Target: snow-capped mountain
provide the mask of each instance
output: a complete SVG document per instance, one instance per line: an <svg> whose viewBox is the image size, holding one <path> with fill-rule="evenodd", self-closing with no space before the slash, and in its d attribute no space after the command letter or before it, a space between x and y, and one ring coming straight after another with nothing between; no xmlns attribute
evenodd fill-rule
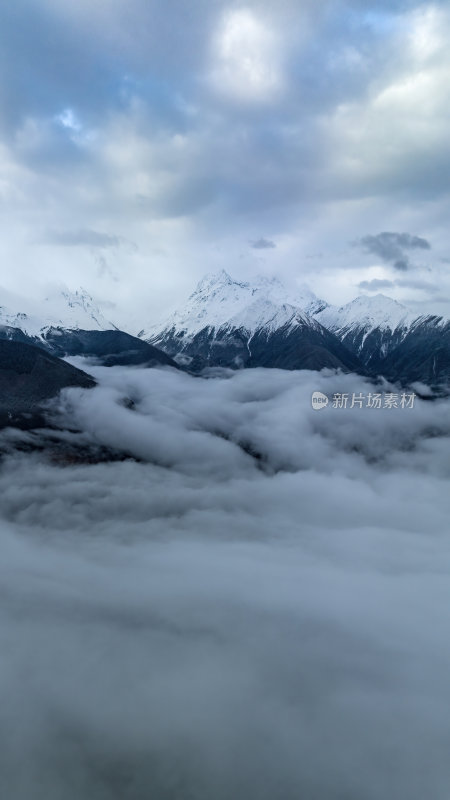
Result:
<svg viewBox="0 0 450 800"><path fill-rule="evenodd" d="M292 369L307 366L320 369L325 366L358 369L361 365L322 324L311 316L311 311L322 311L327 305L304 286L299 292L289 293L278 279L258 276L251 282L236 281L225 271L207 275L201 280L183 308L176 311L160 326L154 326L141 335L150 343L159 347L180 361L197 368L204 366L278 366Z"/></svg>
<svg viewBox="0 0 450 800"><path fill-rule="evenodd" d="M306 286L290 293L277 278L258 277L250 281L235 281L226 271L204 276L183 307L172 314L166 321L147 330L140 335L192 369L200 369L206 365L279 367L287 369L337 367L375 376L383 375L392 380L419 380L436 385L450 380L450 323L441 317L416 315L402 304L384 295L361 296L341 307L332 306L315 296Z"/></svg>
<svg viewBox="0 0 450 800"><path fill-rule="evenodd" d="M316 314L316 318L331 331L335 333L346 347L359 357L367 370L373 374L382 374L392 380L418 380L434 384L447 381L450 376L450 329L448 319L430 315L417 316L405 306L382 294L372 296L361 296L339 308L330 306Z"/></svg>
<svg viewBox="0 0 450 800"><path fill-rule="evenodd" d="M83 288L72 293L67 289L63 288L47 295L38 308L31 308L29 301L19 301L21 306L27 310L12 310L4 305L0 305L0 326L15 329L20 329L26 336L39 340L44 338L47 331L52 328L58 329L81 330L110 330L116 327L104 317L98 306L90 295Z"/></svg>
<svg viewBox="0 0 450 800"><path fill-rule="evenodd" d="M135 364L176 366L169 356L146 342L118 329L114 324L106 319L91 296L83 288L73 293L64 288L49 294L40 304L37 311L27 301L9 297L9 302L12 300L27 311L12 311L4 305L0 307L0 340L6 340L37 346L58 357L81 355L95 358L101 363L109 366Z"/></svg>
<svg viewBox="0 0 450 800"><path fill-rule="evenodd" d="M249 367L259 366L292 369L340 368L374 376L383 375L390 380L417 381L438 385L450 381L450 322L438 316L418 316L400 303L384 295L362 296L340 307L329 305L318 297L306 286L290 291L278 279L259 276L250 281L235 280L224 270L204 276L183 307L175 311L162 323L143 330L138 339L122 331L106 319L91 296L83 288L73 293L63 288L48 295L38 306L0 294L0 339L9 339L37 345L58 356L82 354L95 357L105 364L159 364L174 365L173 359L190 370L199 372L204 366Z"/></svg>
<svg viewBox="0 0 450 800"><path fill-rule="evenodd" d="M219 272L207 274L198 284L186 303L181 309L177 310L162 324L152 326L141 332L140 337L153 341L173 330L187 338L194 336L206 327L217 330L235 320L236 324L244 324L249 333L265 323L285 306L311 314L323 309L328 305L318 298L306 287L295 293L289 293L281 282L275 277L256 276L251 282L235 281L224 269ZM279 323L284 324L292 312L286 311L279 317Z"/></svg>
<svg viewBox="0 0 450 800"><path fill-rule="evenodd" d="M405 382L419 381L431 386L449 385L450 379L450 322L441 317L433 316L423 316L414 320L400 342L395 346L389 349L386 355L374 356L371 361L371 371L385 375L389 380Z"/></svg>
<svg viewBox="0 0 450 800"><path fill-rule="evenodd" d="M377 294L373 296L360 296L340 308L329 306L315 315L328 327L340 331L345 331L357 326L368 331L378 328L393 331L400 327L408 327L416 317L402 304L382 294Z"/></svg>
<svg viewBox="0 0 450 800"><path fill-rule="evenodd" d="M382 356L386 356L390 350L401 342L415 319L415 315L404 306L396 301L382 294L378 294L374 296L360 296L340 308L329 306L314 315L325 327L334 332L347 347L359 355L366 364L370 363L375 353Z"/></svg>
<svg viewBox="0 0 450 800"><path fill-rule="evenodd" d="M233 315L219 327L227 327L231 329L239 329L244 330L252 335L258 330L264 327L268 330L272 332L284 326L295 326L301 324L308 324L318 329L317 324L303 312L291 304L283 303L279 305L267 299L260 297L237 313Z"/></svg>

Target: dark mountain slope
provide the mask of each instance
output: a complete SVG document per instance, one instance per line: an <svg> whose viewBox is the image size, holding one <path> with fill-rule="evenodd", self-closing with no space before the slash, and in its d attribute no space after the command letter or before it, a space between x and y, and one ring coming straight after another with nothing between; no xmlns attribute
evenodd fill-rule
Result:
<svg viewBox="0 0 450 800"><path fill-rule="evenodd" d="M442 319L432 317L420 320L413 324L401 343L391 350L385 358L373 358L370 367L374 374L382 374L389 379L403 382L420 381L432 386L437 386L450 383L450 323L443 324Z"/></svg>
<svg viewBox="0 0 450 800"><path fill-rule="evenodd" d="M0 427L11 425L26 428L42 425L44 421L42 406L44 402L57 395L61 389L71 386L90 388L96 384L90 376L39 348L20 342L0 340Z"/></svg>
<svg viewBox="0 0 450 800"><path fill-rule="evenodd" d="M106 366L123 365L144 365L150 367L160 365L177 367L171 357L161 350L138 338L119 330L86 330L57 328L53 327L46 330L40 339L29 336L20 329L9 326L1 326L0 331L0 338L35 345L60 358L67 356L85 356L97 358L101 364Z"/></svg>

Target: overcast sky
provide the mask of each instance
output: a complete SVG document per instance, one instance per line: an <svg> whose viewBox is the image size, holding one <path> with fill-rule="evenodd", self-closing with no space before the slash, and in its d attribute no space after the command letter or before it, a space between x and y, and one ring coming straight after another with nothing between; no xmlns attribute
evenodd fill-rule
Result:
<svg viewBox="0 0 450 800"><path fill-rule="evenodd" d="M448 312L450 304L449 163L450 8L447 3L408 0L264 0L235 3L218 0L18 0L1 6L0 173L2 287L37 296L47 282L64 281L72 290L82 285L98 300L127 307L147 324L182 299L205 272L222 268L244 280L257 272L274 274L292 284L306 282L327 301L342 303L361 293L382 291L416 308Z"/></svg>

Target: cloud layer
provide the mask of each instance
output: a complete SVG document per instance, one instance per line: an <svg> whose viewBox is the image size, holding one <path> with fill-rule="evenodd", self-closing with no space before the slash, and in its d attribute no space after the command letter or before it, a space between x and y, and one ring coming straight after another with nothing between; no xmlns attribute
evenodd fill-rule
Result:
<svg viewBox="0 0 450 800"><path fill-rule="evenodd" d="M58 409L60 422L78 423L80 434L61 431L61 436L120 448L135 458L106 464L56 466L49 457L11 452L1 468L0 665L0 771L4 795L16 799L143 800L153 794L162 800L297 797L420 800L426 796L446 800L450 780L448 719L450 648L447 638L449 598L448 496L450 418L446 403L417 401L413 409L311 409L311 392L368 392L372 388L358 376L254 370L230 374L216 371L208 381L169 370L101 369L93 370L101 385L91 392L68 391Z"/></svg>

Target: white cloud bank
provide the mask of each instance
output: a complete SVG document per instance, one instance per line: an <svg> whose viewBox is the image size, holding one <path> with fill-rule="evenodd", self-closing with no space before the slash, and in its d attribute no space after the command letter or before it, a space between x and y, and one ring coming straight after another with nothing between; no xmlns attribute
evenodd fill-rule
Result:
<svg viewBox="0 0 450 800"><path fill-rule="evenodd" d="M273 98L274 94L282 88L282 81L279 52L280 46L273 32L249 9L237 9L225 14L214 42L213 62L215 66L213 73L213 84L220 91L241 102L265 102Z"/></svg>
<svg viewBox="0 0 450 800"><path fill-rule="evenodd" d="M60 410L73 427L74 416L86 439L122 448L144 461L59 467L40 456L11 455L0 471L1 518L0 527L0 785L7 800L132 800L165 799L358 800L447 800L450 783L448 705L450 698L449 589L449 408L447 402L416 402L414 409L311 409L311 391L370 391L359 376L250 370L205 381L169 370L95 369L101 385L91 392L68 391ZM124 395L134 400L133 410L120 403Z"/></svg>

